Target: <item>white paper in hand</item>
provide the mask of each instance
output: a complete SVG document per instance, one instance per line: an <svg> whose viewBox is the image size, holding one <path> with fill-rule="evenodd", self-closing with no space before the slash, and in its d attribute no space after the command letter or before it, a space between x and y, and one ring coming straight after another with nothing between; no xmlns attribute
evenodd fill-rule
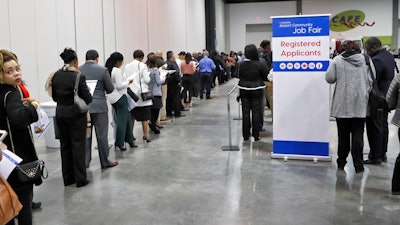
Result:
<svg viewBox="0 0 400 225"><path fill-rule="evenodd" d="M10 174L14 169L22 160L22 158L21 158L12 152L6 149L4 150L2 150L2 159L0 162L0 172L3 176L3 177L7 179Z"/></svg>

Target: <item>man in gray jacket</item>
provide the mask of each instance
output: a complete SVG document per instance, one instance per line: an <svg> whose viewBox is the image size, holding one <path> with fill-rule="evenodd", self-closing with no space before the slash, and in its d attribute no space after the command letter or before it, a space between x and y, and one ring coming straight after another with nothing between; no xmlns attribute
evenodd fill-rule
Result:
<svg viewBox="0 0 400 225"><path fill-rule="evenodd" d="M99 55L96 50L89 50L86 54L86 60L85 64L79 67L81 72L86 78L86 80L97 80L97 84L92 97L92 101L89 105L89 109L91 120L92 127L95 127L96 136L98 147L100 161L102 169L113 167L119 164L117 161L112 161L114 162L108 160L109 155L108 138L108 125L109 121L108 116L108 107L106 99L105 93L110 94L114 89L114 87L111 80L108 69L105 67L98 65L98 59ZM92 139L91 137L87 139L86 148L86 158L85 163L88 168L91 160L91 145Z"/></svg>

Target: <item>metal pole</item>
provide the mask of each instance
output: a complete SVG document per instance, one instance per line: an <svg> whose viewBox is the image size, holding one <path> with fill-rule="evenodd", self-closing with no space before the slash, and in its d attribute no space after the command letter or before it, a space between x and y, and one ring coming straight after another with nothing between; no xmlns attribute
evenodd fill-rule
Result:
<svg viewBox="0 0 400 225"><path fill-rule="evenodd" d="M237 100L238 104L238 117L232 119L235 120L241 120L242 119L241 116L241 100L239 100L241 99Z"/></svg>
<svg viewBox="0 0 400 225"><path fill-rule="evenodd" d="M229 139L229 146L233 145L232 144L231 141L232 143L231 136L231 125L230 110L230 95L227 95L227 103L228 119L228 131L229 135L228 133Z"/></svg>
<svg viewBox="0 0 400 225"><path fill-rule="evenodd" d="M230 97L232 93L236 88L238 86L234 86L231 90L227 95L227 102L228 120L228 132L229 142L229 146L222 146L222 150L225 151L238 151L240 150L238 146L232 146L231 133L231 124L230 107Z"/></svg>

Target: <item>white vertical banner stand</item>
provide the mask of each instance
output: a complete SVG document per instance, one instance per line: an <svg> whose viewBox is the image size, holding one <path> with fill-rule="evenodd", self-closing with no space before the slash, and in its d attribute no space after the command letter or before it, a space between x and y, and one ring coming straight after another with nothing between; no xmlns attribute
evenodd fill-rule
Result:
<svg viewBox="0 0 400 225"><path fill-rule="evenodd" d="M301 15L272 17L272 42L274 75L273 80L274 111L273 132L273 149L271 158L296 159L331 161L329 154L329 86L325 79L325 73L329 65L329 48L330 44L329 35L329 14L322 15Z"/></svg>

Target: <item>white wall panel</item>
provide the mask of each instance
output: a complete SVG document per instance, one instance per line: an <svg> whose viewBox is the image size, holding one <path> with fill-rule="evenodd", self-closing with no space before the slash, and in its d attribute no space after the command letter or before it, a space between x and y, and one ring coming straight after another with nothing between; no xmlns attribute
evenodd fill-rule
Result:
<svg viewBox="0 0 400 225"><path fill-rule="evenodd" d="M103 13L104 35L104 51L105 59L107 59L110 55L112 53L116 51L116 36L114 18L115 18L114 7L114 0L102 0Z"/></svg>
<svg viewBox="0 0 400 225"><path fill-rule="evenodd" d="M167 44L165 43L169 43L171 38L171 34L169 34L169 27L166 19L168 15L168 10L167 12L166 8L168 4L167 1L157 0L148 0L148 25L149 23L148 29L148 33L149 51L155 52L159 50L163 52L165 58L166 51L170 50Z"/></svg>
<svg viewBox="0 0 400 225"><path fill-rule="evenodd" d="M161 0L148 0L148 29L149 51L155 51L159 50L163 51L165 59L165 53L170 50L174 51L176 55L180 51L196 51L205 47L204 0L190 1L192 0L171 0L167 1Z"/></svg>
<svg viewBox="0 0 400 225"><path fill-rule="evenodd" d="M99 52L99 64L104 65L103 32L102 2L101 0L75 0L76 23L77 47L77 52L80 64L81 66L85 61L85 57L87 50L94 49Z"/></svg>
<svg viewBox="0 0 400 225"><path fill-rule="evenodd" d="M165 35L166 39L162 42L166 46L167 50L172 50L176 55L180 51L185 51L187 47L186 32L186 20L185 13L186 5L185 7L186 0L170 0L168 1L158 0L159 2L163 2L164 6L164 10L168 13L161 18L164 23L163 25L167 27Z"/></svg>
<svg viewBox="0 0 400 225"><path fill-rule="evenodd" d="M190 0L186 0L187 7L186 12L186 23L187 31L186 29L187 39L187 50L191 52L200 52L206 48L206 28L205 23L206 19L205 12L205 0L198 0L194 1ZM224 26L221 27L224 36L225 32ZM223 7L221 11L223 13ZM226 43L224 39L223 42ZM225 35L224 37L223 38L225 39ZM217 13L218 15L218 10Z"/></svg>
<svg viewBox="0 0 400 225"><path fill-rule="evenodd" d="M116 41L116 50L120 52L124 55L124 59L125 63L132 61L132 54L135 47L134 43L135 41L134 34L139 31L134 27L135 13L135 8L134 1L128 0L116 0L115 3L115 19Z"/></svg>
<svg viewBox="0 0 400 225"><path fill-rule="evenodd" d="M230 46L226 46L227 50L232 50L236 51L243 50L246 42L246 24L271 24L270 16L292 15L296 14L296 1L286 1L284 2L278 2L256 3L234 4L229 4L229 19L226 24L229 25L229 42ZM255 44L258 46L259 42ZM259 20L256 19L259 17Z"/></svg>
<svg viewBox="0 0 400 225"><path fill-rule="evenodd" d="M19 56L22 65L24 78L27 82L32 95L44 101L50 100L43 88L46 79L49 73L58 69L63 63L59 55L65 47L70 47L77 51L80 66L85 62L85 54L88 49L96 49L100 55L100 64L103 64L112 52L117 51L121 52L125 58L125 62L131 62L134 49L142 49L146 54L150 51L162 50L165 58L165 51L172 50L176 53L181 50L190 51L199 51L205 47L205 17L204 0L104 0L0 0L0 7L4 9L3 18L0 22L1 27L6 31L0 38L0 47L12 50Z"/></svg>
<svg viewBox="0 0 400 225"><path fill-rule="evenodd" d="M70 47L76 50L76 40L75 21L75 17L74 0L56 0L56 5L57 19L56 17L57 25L57 31L58 37L57 35L58 49L58 56L62 52L65 47ZM59 61L60 67L63 63L59 56Z"/></svg>
<svg viewBox="0 0 400 225"><path fill-rule="evenodd" d="M34 88L39 90L38 95L34 95L42 101L50 100L48 94L43 92L45 83L49 74L53 71L57 70L61 65L58 65L59 59L59 52L57 40L58 39L57 28L57 20L56 1L52 0L35 0L35 15L37 43L36 42L37 50L36 56L37 66L37 80L38 84L37 88Z"/></svg>
<svg viewBox="0 0 400 225"><path fill-rule="evenodd" d="M205 0L195 0L197 1L190 0L186 0L186 35L187 37L186 50L192 52L196 51L197 52L201 52L206 46L206 39L205 35L206 33L205 28ZM217 10L217 15L220 14Z"/></svg>
<svg viewBox="0 0 400 225"><path fill-rule="evenodd" d="M221 0L217 0L215 1L216 15L216 49L220 52L224 52L228 51L229 53L229 49L226 49L225 42L225 11L224 2Z"/></svg>
<svg viewBox="0 0 400 225"><path fill-rule="evenodd" d="M36 21L35 14L35 1L17 0L9 1L10 25L10 35L11 43L10 50L14 52L18 57L21 65L22 71L22 79L26 81L28 88L32 96L37 97L38 95L38 91L36 87L38 87L38 77L37 54L36 26L35 21Z"/></svg>
<svg viewBox="0 0 400 225"><path fill-rule="evenodd" d="M0 21L0 26L2 29L2 31L0 37L0 49L10 49L10 33L9 31L10 27L9 16L9 12L8 7L9 9L8 0L0 0L0 9L4 9L2 11L2 17Z"/></svg>
<svg viewBox="0 0 400 225"><path fill-rule="evenodd" d="M134 6L135 11L134 22L135 36L135 49L141 49L144 53L146 59L146 56L149 51L148 30L148 26L150 25L148 22L148 1L138 0L136 0L136 4Z"/></svg>

